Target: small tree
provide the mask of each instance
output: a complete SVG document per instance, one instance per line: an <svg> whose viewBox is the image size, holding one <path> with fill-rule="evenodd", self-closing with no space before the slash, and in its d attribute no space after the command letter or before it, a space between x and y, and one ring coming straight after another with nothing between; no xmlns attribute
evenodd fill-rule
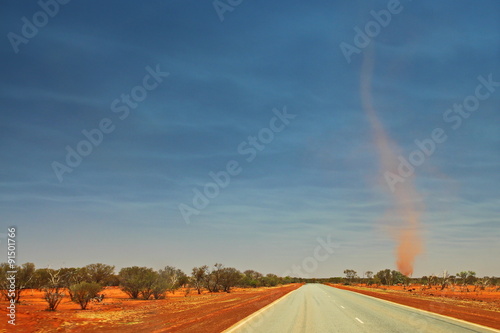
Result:
<svg viewBox="0 0 500 333"><path fill-rule="evenodd" d="M153 292L153 286L157 279L159 275L151 268L134 266L132 267L127 267L120 270L119 274L121 289L131 297L131 298L136 299L141 295L143 299L149 299Z"/></svg>
<svg viewBox="0 0 500 333"><path fill-rule="evenodd" d="M43 288L49 284L50 278L50 273L51 269L47 268L39 268L41 269L36 269L32 282L32 286L36 289L42 291Z"/></svg>
<svg viewBox="0 0 500 333"><path fill-rule="evenodd" d="M86 309L88 304L93 298L97 297L98 293L102 290L102 285L98 283L92 282L80 282L82 283L75 284L70 287L72 294L72 301L79 304L82 310Z"/></svg>
<svg viewBox="0 0 500 333"><path fill-rule="evenodd" d="M492 284L492 279L486 276L482 278L477 278L474 284L474 291L478 293L478 295L480 291L485 290L488 286Z"/></svg>
<svg viewBox="0 0 500 333"><path fill-rule="evenodd" d="M401 283L404 284L405 282L405 274L404 276L401 272L394 270L391 271L392 280L392 284L397 284Z"/></svg>
<svg viewBox="0 0 500 333"><path fill-rule="evenodd" d="M168 283L160 276L159 275L157 279L153 285L152 290L152 294L155 300L156 299L164 299L166 296L166 292L168 289Z"/></svg>
<svg viewBox="0 0 500 333"><path fill-rule="evenodd" d="M476 276L475 278L476 273L472 271L463 271L461 272L456 274L458 278L460 278L462 281L462 291L469 291L468 286L470 284L474 284L475 280L476 282Z"/></svg>
<svg viewBox="0 0 500 333"><path fill-rule="evenodd" d="M244 276L242 279L242 285L248 287L253 287L255 288L261 286L263 283L263 275L260 273L256 271L252 270L247 270L243 272Z"/></svg>
<svg viewBox="0 0 500 333"><path fill-rule="evenodd" d="M8 263L4 263L0 264L0 287L2 294L7 301L13 300L17 303L20 303L21 293L26 289L34 284L35 268L34 264L29 262L19 266L11 267ZM10 272L15 272L17 273L7 273Z"/></svg>
<svg viewBox="0 0 500 333"><path fill-rule="evenodd" d="M61 276L61 270L48 270L49 277L47 285L43 288L44 292L44 298L48 304L48 310L55 311L65 295L62 291L64 289Z"/></svg>
<svg viewBox="0 0 500 333"><path fill-rule="evenodd" d="M221 285L220 285L223 266L222 264L218 263L217 262L211 272L206 275L205 280L205 286L209 291L210 292L219 292Z"/></svg>
<svg viewBox="0 0 500 333"><path fill-rule="evenodd" d="M167 266L164 268L159 270L159 274L161 278L162 279L166 282L168 290L173 293L177 289L187 282L187 276L181 270L171 266Z"/></svg>
<svg viewBox="0 0 500 333"><path fill-rule="evenodd" d="M366 278L365 283L369 286L371 286L374 282L373 275L375 274L371 271L366 271L364 274Z"/></svg>
<svg viewBox="0 0 500 333"><path fill-rule="evenodd" d="M346 275L346 279L352 284L357 276L357 272L354 270L350 269L346 269L345 271L344 269L344 274Z"/></svg>
<svg viewBox="0 0 500 333"><path fill-rule="evenodd" d="M434 286L438 286L439 284L439 277L433 274L431 275L430 275L428 280L429 282L429 289L430 289ZM435 288L438 289L438 287Z"/></svg>
<svg viewBox="0 0 500 333"><path fill-rule="evenodd" d="M380 281L380 284L385 285L392 285L392 277L391 270L389 269L384 269L386 270L382 270L376 273L375 277Z"/></svg>
<svg viewBox="0 0 500 333"><path fill-rule="evenodd" d="M70 298L72 298L72 292L69 286L83 282L91 282L89 277L88 272L85 267L78 268L72 267L65 267L59 269L60 283L61 281L62 286L68 290Z"/></svg>
<svg viewBox="0 0 500 333"><path fill-rule="evenodd" d="M152 290L152 294L155 299L165 298L166 291L168 290L173 293L175 290L189 282L189 279L183 271L171 266L167 266L163 269L159 269L156 280L153 285Z"/></svg>
<svg viewBox="0 0 500 333"><path fill-rule="evenodd" d="M144 273L142 280L142 288L140 292L141 296L144 300L147 300L153 295L154 291L155 283L158 281L159 275L157 272L151 269L145 272Z"/></svg>
<svg viewBox="0 0 500 333"><path fill-rule="evenodd" d="M277 275L269 273L261 279L262 284L266 286L267 287L273 287L279 284L279 278Z"/></svg>
<svg viewBox="0 0 500 333"><path fill-rule="evenodd" d="M98 283L104 286L111 282L114 272L115 266L112 266L100 263L90 264L85 266L88 276L88 282Z"/></svg>
<svg viewBox="0 0 500 333"><path fill-rule="evenodd" d="M240 281L241 277L241 272L236 269L236 268L229 267L227 268L223 268L222 271L220 282L221 286L225 292L229 293L231 288L233 287Z"/></svg>
<svg viewBox="0 0 500 333"><path fill-rule="evenodd" d="M450 279L450 275L449 275L447 270L444 270L442 275L440 285L441 283L441 290L443 290L449 285L451 281Z"/></svg>
<svg viewBox="0 0 500 333"><path fill-rule="evenodd" d="M194 267L192 270L191 278L191 282L194 288L197 290L198 294L201 294L201 291L203 287L206 277L208 269L208 266L204 265L205 266L198 267Z"/></svg>

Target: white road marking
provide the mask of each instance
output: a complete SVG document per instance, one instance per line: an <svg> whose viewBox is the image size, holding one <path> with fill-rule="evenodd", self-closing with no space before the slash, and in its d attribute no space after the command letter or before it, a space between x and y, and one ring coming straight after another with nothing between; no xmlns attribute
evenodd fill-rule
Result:
<svg viewBox="0 0 500 333"><path fill-rule="evenodd" d="M259 315L275 305L285 299L298 290L303 286L300 287L290 292L279 298L273 302L264 307L238 322L229 328L223 331L223 333L229 333L234 331L241 326L242 326L255 317Z"/></svg>
<svg viewBox="0 0 500 333"><path fill-rule="evenodd" d="M433 312L405 305L390 301L379 298L358 293L349 291L363 297L374 299L383 302L408 309L416 312L420 312L427 315L431 317L438 317L446 319L449 321L455 321L460 322L464 324L474 326L480 328L484 330L489 330L492 332L498 333L498 330L493 328L477 324L456 318L443 315ZM331 287L334 288L336 287Z"/></svg>
<svg viewBox="0 0 500 333"><path fill-rule="evenodd" d="M355 319L362 324L364 324L363 321L356 317Z"/></svg>
<svg viewBox="0 0 500 333"><path fill-rule="evenodd" d="M343 306L339 306L344 309L346 308Z"/></svg>

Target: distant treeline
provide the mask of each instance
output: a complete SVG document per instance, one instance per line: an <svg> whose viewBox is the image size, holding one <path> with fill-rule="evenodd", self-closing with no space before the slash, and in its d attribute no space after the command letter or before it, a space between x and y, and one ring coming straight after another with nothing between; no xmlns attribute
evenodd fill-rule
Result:
<svg viewBox="0 0 500 333"><path fill-rule="evenodd" d="M463 271L451 276L446 270L440 275L431 275L418 278L408 277L397 271L388 269L382 270L376 273L369 271L363 272L360 277L355 270L349 269L344 270L345 277L313 278L280 277L274 274L265 275L253 270L240 271L232 267L224 267L220 262L210 267L206 265L193 268L189 275L177 268L170 266L157 270L151 268L135 266L122 268L117 274L114 266L100 263L90 264L83 267L75 267L54 269L48 268L36 268L33 263L26 263L20 266L12 266L3 262L0 266L0 287L3 297L10 302L18 303L25 289L37 289L43 292L50 310L55 310L67 293L70 299L85 309L88 303L94 300L101 301L104 295L100 293L105 286L119 286L131 299L164 299L168 293L183 287L186 296L193 291L201 294L204 290L211 293L224 292L229 293L233 287L244 287L248 288L269 287L293 283L318 283L351 284L362 283L368 285L401 285L408 287L413 284L419 284L426 287L439 289L458 288L463 291L469 291L469 287L474 291L483 290L491 285L500 291L500 277L477 277L474 271Z"/></svg>
<svg viewBox="0 0 500 333"><path fill-rule="evenodd" d="M488 287L496 287L496 291L500 291L500 278L487 276L481 277L477 277L475 271L462 271L453 275L449 274L446 270L441 274L438 275L432 274L428 276L416 277L407 277L400 272L395 270L385 269L374 274L372 271L364 271L360 277L355 270L349 269L344 270L345 277L330 278L325 282L350 285L351 284L362 283L369 286L386 285L401 285L408 287L413 284L417 284L425 287L429 289L432 288L443 290L447 288L458 289L462 291L481 291Z"/></svg>

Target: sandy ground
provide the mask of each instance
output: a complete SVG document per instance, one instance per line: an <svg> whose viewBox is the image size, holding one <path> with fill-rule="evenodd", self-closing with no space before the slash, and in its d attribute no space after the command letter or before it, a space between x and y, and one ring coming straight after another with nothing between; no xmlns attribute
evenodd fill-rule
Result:
<svg viewBox="0 0 500 333"><path fill-rule="evenodd" d="M56 311L46 311L47 305L43 299L43 295L40 291L25 290L22 295L21 302L17 308L16 324L15 328L7 323L6 301L0 301L0 332L163 332L199 332L210 333L220 332L254 312L300 286L300 284L294 284L280 287L266 288L235 289L230 293L220 293L210 294L205 292L199 296L195 290L186 296L186 289L178 290L173 294L168 292L166 300L131 300L118 287L108 287L103 292L106 296L102 303L91 304L87 310L81 310L77 304L70 301L68 297L63 300Z"/></svg>
<svg viewBox="0 0 500 333"><path fill-rule="evenodd" d="M462 292L458 288L454 290L446 289L442 291L437 288L428 289L418 285L413 285L406 289L402 286L395 286L389 287L385 286L377 288L363 285L353 286L347 286L335 284L328 284L341 289L355 291L367 295L414 307L424 310L456 318L494 328L500 329L500 293L493 288L478 292Z"/></svg>

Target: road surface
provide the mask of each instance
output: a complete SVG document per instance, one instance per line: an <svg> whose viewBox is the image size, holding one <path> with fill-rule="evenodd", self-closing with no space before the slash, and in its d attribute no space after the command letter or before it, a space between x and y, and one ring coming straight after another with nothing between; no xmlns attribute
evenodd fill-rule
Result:
<svg viewBox="0 0 500 333"><path fill-rule="evenodd" d="M435 333L490 332L500 332L500 331L442 316L437 315L348 291L342 290L319 284L307 284L288 294L271 305L257 312L229 328L225 333L299 333L368 332L373 333L377 332L386 333L396 332L417 333L430 332Z"/></svg>

